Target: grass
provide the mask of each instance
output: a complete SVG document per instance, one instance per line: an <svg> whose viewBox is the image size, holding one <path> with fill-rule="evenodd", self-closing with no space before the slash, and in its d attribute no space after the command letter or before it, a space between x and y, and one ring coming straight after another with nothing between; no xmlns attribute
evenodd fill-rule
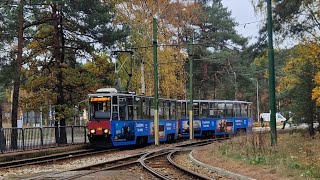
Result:
<svg viewBox="0 0 320 180"><path fill-rule="evenodd" d="M277 146L272 147L270 144L270 135L267 133L254 133L233 138L230 140L219 145L218 152L219 153L226 157L242 161L253 165L275 167L281 170L281 172L285 173L287 177L303 177L320 179L320 153L318 153L320 148L320 136L319 134L314 137L309 137L306 131L292 131L285 134L278 134Z"/></svg>

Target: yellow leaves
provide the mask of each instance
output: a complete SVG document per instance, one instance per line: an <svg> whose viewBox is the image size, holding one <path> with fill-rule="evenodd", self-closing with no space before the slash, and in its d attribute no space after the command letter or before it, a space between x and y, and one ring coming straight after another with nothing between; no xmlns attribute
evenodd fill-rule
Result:
<svg viewBox="0 0 320 180"><path fill-rule="evenodd" d="M103 74L110 73L114 73L112 72L106 72L107 69L111 69L112 64L109 61L109 56L108 56L104 54L92 54L93 60L92 58L92 62L86 63L84 66L91 72L97 75L98 76L103 76Z"/></svg>
<svg viewBox="0 0 320 180"><path fill-rule="evenodd" d="M181 3L173 1L164 0L152 1L127 0L116 5L117 11L116 19L118 23L123 23L128 24L131 28L129 40L133 47L151 47L149 48L139 48L134 51L135 64L133 66L133 75L131 83L131 88L139 94L141 91L141 76L144 76L146 87L146 95L153 95L153 71L153 54L152 50L153 30L153 17L155 14L158 18L157 26L158 30L157 38L159 47L158 50L158 64L159 89L161 97L170 97L183 96L183 90L185 86L186 78L184 71L184 62L185 58L180 47L161 46L161 44L174 44L179 43L179 39L184 29L186 24L191 24L190 22L196 22L199 15L200 6L196 3ZM127 74L122 72L121 77L122 79L127 80ZM141 71L141 62L144 61L144 72ZM129 69L129 67L124 67L124 69ZM125 66L129 66L127 63Z"/></svg>
<svg viewBox="0 0 320 180"><path fill-rule="evenodd" d="M315 82L317 86L313 89L312 94L312 99L316 101L316 104L320 106L320 70L315 77Z"/></svg>
<svg viewBox="0 0 320 180"><path fill-rule="evenodd" d="M42 47L46 47L49 44L51 44L50 39L51 41L50 37L54 30L53 26L47 25L48 24L43 24L38 27L38 30L34 37L34 38L27 46L27 48L32 50L37 54L41 54L46 52L47 50L48 49Z"/></svg>
<svg viewBox="0 0 320 180"><path fill-rule="evenodd" d="M315 87L312 91L312 99L316 101L317 105L320 105L320 62L319 58L320 50L320 44L316 41L310 41L308 42L302 43L296 46L291 54L290 60L287 63L283 69L284 76L280 80L281 83L279 83L278 88L281 91L291 89L295 87L300 84L301 79L300 78L301 74L310 73L314 76L314 83ZM311 65L312 69L305 69Z"/></svg>

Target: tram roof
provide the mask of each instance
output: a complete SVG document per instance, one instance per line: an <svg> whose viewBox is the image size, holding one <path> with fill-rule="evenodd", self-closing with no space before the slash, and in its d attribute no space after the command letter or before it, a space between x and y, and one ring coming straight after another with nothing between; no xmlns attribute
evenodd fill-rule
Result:
<svg viewBox="0 0 320 180"><path fill-rule="evenodd" d="M132 96L148 98L153 98L152 96L136 95L137 94L125 93L116 93L112 92L110 93L96 93L88 94L89 97L96 97L113 96L121 96L134 97ZM252 103L252 102L236 100L193 100L193 102L209 102L226 103ZM186 102L190 100L181 100L165 98L158 98L161 100L175 101L182 102Z"/></svg>
<svg viewBox="0 0 320 180"><path fill-rule="evenodd" d="M215 102L220 103L218 102L223 103L253 103L251 102L246 101L234 100L193 100L193 102ZM190 100L177 100L180 102L187 102Z"/></svg>
<svg viewBox="0 0 320 180"><path fill-rule="evenodd" d="M105 96L135 96L135 94L131 94L121 93L91 93L93 94L88 94L89 97L95 97L102 96L100 97Z"/></svg>
<svg viewBox="0 0 320 180"><path fill-rule="evenodd" d="M99 97L108 96L125 96L130 97L130 96L134 97L132 96L143 98L141 97L146 98L153 98L153 96L149 96L139 95L127 93L91 93L93 94L88 94L89 97L97 97L101 96ZM161 100L165 100L172 101L176 101L177 99L161 98L158 99Z"/></svg>

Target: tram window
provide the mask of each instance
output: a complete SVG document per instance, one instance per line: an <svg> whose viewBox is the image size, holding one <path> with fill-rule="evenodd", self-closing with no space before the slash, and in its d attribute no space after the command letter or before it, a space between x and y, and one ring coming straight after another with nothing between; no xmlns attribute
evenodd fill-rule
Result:
<svg viewBox="0 0 320 180"><path fill-rule="evenodd" d="M127 105L133 105L133 97L127 97L126 100Z"/></svg>
<svg viewBox="0 0 320 180"><path fill-rule="evenodd" d="M159 116L159 120L164 120L165 119L164 114L164 104L163 100L159 100L158 102Z"/></svg>
<svg viewBox="0 0 320 180"><path fill-rule="evenodd" d="M134 100L134 120L142 119L142 107L141 98L139 97L135 97Z"/></svg>
<svg viewBox="0 0 320 180"><path fill-rule="evenodd" d="M176 102L175 101L171 101L170 104L170 120L172 120L176 119Z"/></svg>
<svg viewBox="0 0 320 180"><path fill-rule="evenodd" d="M200 105L200 118L208 118L209 114L209 106L208 102L201 102Z"/></svg>
<svg viewBox="0 0 320 180"><path fill-rule="evenodd" d="M181 113L181 118L187 118L187 110L186 107L187 109L186 103L187 102L182 102Z"/></svg>
<svg viewBox="0 0 320 180"><path fill-rule="evenodd" d="M252 117L252 104L248 104L248 117Z"/></svg>
<svg viewBox="0 0 320 180"><path fill-rule="evenodd" d="M126 115L126 119L129 120L133 120L133 114L134 116L133 112L134 114L133 109L133 97L129 96L131 97L126 97L126 108L127 106Z"/></svg>
<svg viewBox="0 0 320 180"><path fill-rule="evenodd" d="M170 101L164 101L163 105L164 103L164 118L165 120L169 120L170 118Z"/></svg>
<svg viewBox="0 0 320 180"><path fill-rule="evenodd" d="M241 115L240 112L241 114L240 109L240 103L234 103L234 117L241 117Z"/></svg>
<svg viewBox="0 0 320 180"><path fill-rule="evenodd" d="M177 102L176 105L176 118L179 119L181 118L182 108L181 110L182 107L181 102Z"/></svg>
<svg viewBox="0 0 320 180"><path fill-rule="evenodd" d="M118 96L113 96L112 99L112 104L114 105L118 104Z"/></svg>
<svg viewBox="0 0 320 180"><path fill-rule="evenodd" d="M194 103L193 104L193 110L194 118L199 118L199 104L200 103L196 102Z"/></svg>
<svg viewBox="0 0 320 180"><path fill-rule="evenodd" d="M248 108L247 104L243 103L241 105L241 117L247 117L248 115Z"/></svg>
<svg viewBox="0 0 320 180"><path fill-rule="evenodd" d="M225 103L220 103L222 102L218 103L217 104L216 114L218 118L222 118L225 117L225 111L224 113L225 109Z"/></svg>
<svg viewBox="0 0 320 180"><path fill-rule="evenodd" d="M124 98L119 98L119 112L120 120L126 120L127 109L126 106L126 99Z"/></svg>
<svg viewBox="0 0 320 180"><path fill-rule="evenodd" d="M210 118L214 118L218 117L218 114L217 103L211 102L210 102L209 106L210 104L209 116Z"/></svg>
<svg viewBox="0 0 320 180"><path fill-rule="evenodd" d="M150 119L154 119L154 112L153 99L150 98L149 103L150 101L149 107L150 105L150 112L149 110L150 113L149 119L150 117Z"/></svg>
<svg viewBox="0 0 320 180"><path fill-rule="evenodd" d="M231 103L226 103L225 109L226 115L226 117L233 117L233 104Z"/></svg>
<svg viewBox="0 0 320 180"><path fill-rule="evenodd" d="M134 116L133 106L128 106L128 119L126 120L133 120Z"/></svg>
<svg viewBox="0 0 320 180"><path fill-rule="evenodd" d="M117 105L113 105L112 110L112 119L114 120L118 120L118 116L119 118L118 113L118 106Z"/></svg>
<svg viewBox="0 0 320 180"><path fill-rule="evenodd" d="M149 99L147 98L143 98L142 106L143 108L143 119L149 119L149 114L150 110L149 103Z"/></svg>

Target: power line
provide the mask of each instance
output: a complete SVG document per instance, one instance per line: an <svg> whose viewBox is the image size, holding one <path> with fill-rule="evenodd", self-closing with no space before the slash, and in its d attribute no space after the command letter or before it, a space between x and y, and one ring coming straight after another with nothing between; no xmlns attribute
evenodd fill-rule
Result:
<svg viewBox="0 0 320 180"><path fill-rule="evenodd" d="M255 21L247 22L239 24L238 25L238 26L242 26L243 25L245 29L246 25L253 24L261 22L265 22L267 20L263 19L263 20L259 20Z"/></svg>

